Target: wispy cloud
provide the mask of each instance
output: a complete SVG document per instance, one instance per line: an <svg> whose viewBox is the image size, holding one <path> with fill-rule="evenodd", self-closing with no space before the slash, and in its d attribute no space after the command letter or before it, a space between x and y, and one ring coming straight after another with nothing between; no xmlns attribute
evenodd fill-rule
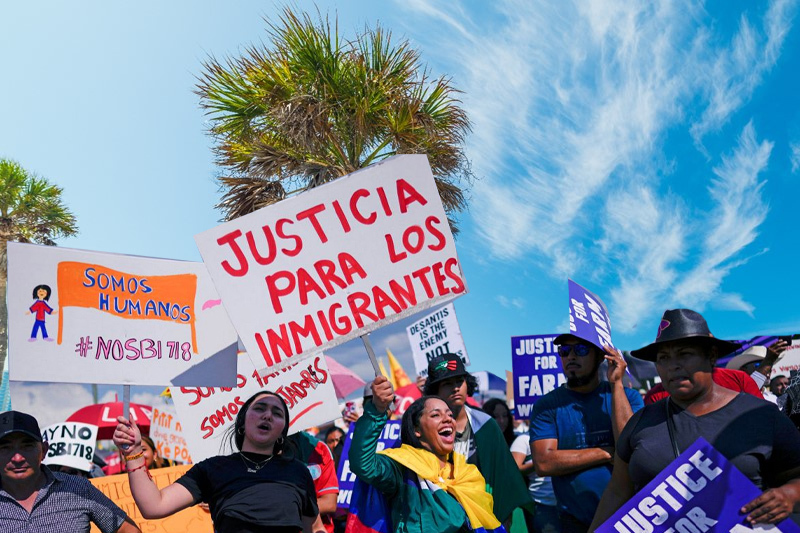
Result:
<svg viewBox="0 0 800 533"><path fill-rule="evenodd" d="M498 303L502 306L508 308L523 309L525 304L523 299L518 297L513 298L509 298L503 295L497 295L495 298Z"/></svg>
<svg viewBox="0 0 800 533"><path fill-rule="evenodd" d="M693 161L722 161L706 171L666 157L663 149L669 137L678 136L699 141L710 132L720 130L745 105L779 59L796 7L794 0L772 0L760 14L748 8L731 33L723 34L702 4L644 4L613 0L532 3L522 0L491 3L492 11L480 20L458 23L473 34L431 33L429 48L447 50L475 126L468 150L480 179L475 185L471 210L480 239L496 259L531 261L555 277L576 276L599 278L609 294L616 328L632 331L640 318L678 300L702 308L712 297L721 297L719 305L749 313L753 311L744 296L723 294L722 285L725 276L743 260L737 255L754 241L766 213L757 177L768 161L772 143L756 141L754 125L748 123L727 156L696 152ZM698 189L683 174L708 178L708 199L713 209L697 210L692 206ZM454 26L444 15L436 22Z"/></svg>
<svg viewBox="0 0 800 533"><path fill-rule="evenodd" d="M708 105L698 122L692 126L691 132L696 141L700 143L704 135L721 127L742 104L751 97L753 92L761 83L765 74L776 64L785 38L791 26L791 21L796 2L789 0L776 0L769 5L761 22L761 31L743 14L740 19L738 32L734 36L730 47L721 49L712 45L710 32L702 30L697 42L715 58L710 67L699 72L702 76L703 84L707 88Z"/></svg>
<svg viewBox="0 0 800 533"><path fill-rule="evenodd" d="M800 169L800 141L798 142L794 142L789 144L790 152L790 157L791 169L792 173L797 173Z"/></svg>

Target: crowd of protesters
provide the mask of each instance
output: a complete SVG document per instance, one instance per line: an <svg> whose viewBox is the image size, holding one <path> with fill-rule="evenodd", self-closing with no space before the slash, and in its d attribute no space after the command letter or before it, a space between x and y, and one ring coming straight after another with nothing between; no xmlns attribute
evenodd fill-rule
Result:
<svg viewBox="0 0 800 533"><path fill-rule="evenodd" d="M666 310L654 341L630 355L654 363L661 383L642 393L625 386L626 360L616 348L598 345L569 333L555 338L566 383L537 400L529 419L516 427L512 411L504 399L492 398L479 409L469 405L478 383L456 354L443 354L430 361L426 378L416 382L423 396L406 409L400 422L400 441L395 448L381 449L378 440L393 411L394 389L386 378L378 377L364 388L363 415L348 406L343 414L343 427L331 426L316 437L304 432L288 436L289 410L280 395L261 390L244 403L228 436L235 453L203 460L169 486L158 489L149 471L167 465L150 438L142 435L134 421L121 417L114 435L137 507L145 518L162 518L199 503L210 513L216 532L279 532L331 533L345 531L426 532L507 531L516 509L529 533L583 532L595 530L700 437L709 442L763 492L740 510L749 525L774 524L789 517L797 522L800 500L800 376L769 375L788 343L782 339L767 347L755 346L730 359L724 368L716 366L717 360L739 349L739 345L713 337L703 316L689 309ZM131 519L85 479L89 473L42 463L47 449L35 418L15 411L0 414L0 531L86 532L91 521L102 531L128 533L140 531ZM338 485L336 471L350 424L352 439L347 460L357 479L349 508L337 507Z"/></svg>

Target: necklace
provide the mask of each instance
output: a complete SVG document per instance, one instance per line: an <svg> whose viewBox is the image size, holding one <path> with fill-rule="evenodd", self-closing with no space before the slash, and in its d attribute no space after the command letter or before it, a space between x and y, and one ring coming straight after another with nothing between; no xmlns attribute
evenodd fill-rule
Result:
<svg viewBox="0 0 800 533"><path fill-rule="evenodd" d="M267 459L257 462L247 457L240 451L239 454L243 461L248 473L256 473L268 463L275 456L273 455L269 456ZM248 462L252 464L252 467L248 465Z"/></svg>

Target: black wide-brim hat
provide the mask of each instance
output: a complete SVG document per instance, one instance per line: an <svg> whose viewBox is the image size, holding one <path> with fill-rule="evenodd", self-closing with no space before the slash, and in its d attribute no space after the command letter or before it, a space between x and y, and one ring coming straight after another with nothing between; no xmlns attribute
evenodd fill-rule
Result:
<svg viewBox="0 0 800 533"><path fill-rule="evenodd" d="M716 346L718 351L718 357L724 356L740 348L740 344L718 339L711 334L706 321L699 313L688 309L665 310L661 320L656 337L654 342L638 350L631 350L630 355L639 359L655 362L658 349L663 343L690 339L706 346Z"/></svg>
<svg viewBox="0 0 800 533"><path fill-rule="evenodd" d="M442 355L435 357L429 362L426 387L434 385L446 379L454 377L465 376L469 374L465 368L462 359L456 354L450 353L446 353Z"/></svg>

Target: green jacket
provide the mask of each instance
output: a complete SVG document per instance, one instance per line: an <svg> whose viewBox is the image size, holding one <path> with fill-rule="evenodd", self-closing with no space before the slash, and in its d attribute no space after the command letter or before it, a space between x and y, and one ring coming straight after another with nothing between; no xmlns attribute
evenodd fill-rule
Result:
<svg viewBox="0 0 800 533"><path fill-rule="evenodd" d="M466 513L457 500L443 490L434 491L421 489L415 474L386 456L377 454L376 449L380 434L387 421L387 415L377 413L371 401L365 404L364 414L356 424L349 453L350 469L360 479L376 488L385 495L391 508L391 519L394 533L455 533L461 530L469 531L465 525Z"/></svg>
<svg viewBox="0 0 800 533"><path fill-rule="evenodd" d="M465 406L476 444L476 452L468 462L475 464L487 482L487 491L493 495L494 501L494 514L501 522L505 522L517 507L524 507L533 508L533 502L523 479L519 474L519 469L511 454L501 431L495 420L489 415L480 410Z"/></svg>

